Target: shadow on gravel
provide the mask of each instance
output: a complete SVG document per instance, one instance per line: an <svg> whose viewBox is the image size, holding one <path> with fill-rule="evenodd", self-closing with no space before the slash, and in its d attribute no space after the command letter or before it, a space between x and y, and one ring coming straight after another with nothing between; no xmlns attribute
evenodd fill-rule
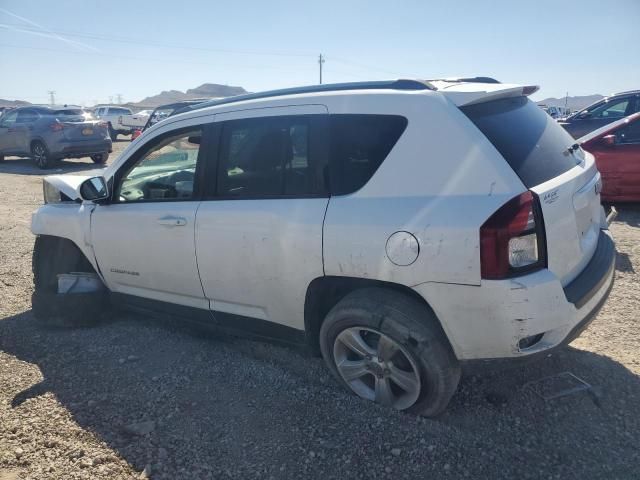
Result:
<svg viewBox="0 0 640 480"><path fill-rule="evenodd" d="M615 205L618 210L618 215L615 220L633 227L640 227L640 203L624 203L626 204Z"/></svg>
<svg viewBox="0 0 640 480"><path fill-rule="evenodd" d="M138 470L151 470L151 478L394 478L632 478L639 464L640 382L636 375L612 359L589 352L569 348L536 363L500 373L464 378L446 413L435 421L389 410L361 400L343 391L329 376L321 361L294 349L261 342L205 334L198 330L121 315L112 323L89 329L66 330L41 328L28 312L0 320L0 349L40 368L44 380L23 390L8 392L12 409L21 409L50 391L81 427L97 436ZM527 382L569 370L595 387L595 396L582 392L545 403L532 389L523 387Z"/></svg>
<svg viewBox="0 0 640 480"><path fill-rule="evenodd" d="M0 163L0 173L19 175L32 176L54 175L55 174L79 172L90 170L101 169L103 166L96 164L88 158L74 159L67 159L56 162L51 169L41 169L36 166L33 160L26 158L22 158L8 157L4 162Z"/></svg>

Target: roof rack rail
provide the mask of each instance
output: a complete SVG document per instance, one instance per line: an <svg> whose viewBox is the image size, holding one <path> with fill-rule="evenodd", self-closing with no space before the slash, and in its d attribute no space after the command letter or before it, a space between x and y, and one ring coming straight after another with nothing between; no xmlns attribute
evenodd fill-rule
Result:
<svg viewBox="0 0 640 480"><path fill-rule="evenodd" d="M233 96L218 100L213 100L189 107L188 111L201 109L207 107L228 104L242 101L259 99L298 94L338 91L351 90L381 90L385 89L406 90L434 90L434 88L426 82L417 80L403 79L398 80L357 82L352 82L295 87Z"/></svg>
<svg viewBox="0 0 640 480"><path fill-rule="evenodd" d="M624 91L615 93L611 96L616 95L631 94L640 93L640 89L636 89L634 90Z"/></svg>
<svg viewBox="0 0 640 480"><path fill-rule="evenodd" d="M481 76L477 76L475 77L459 77L436 79L432 79L426 80L429 82L440 81L444 82L459 83L482 83L497 84L501 83L501 82L491 77Z"/></svg>

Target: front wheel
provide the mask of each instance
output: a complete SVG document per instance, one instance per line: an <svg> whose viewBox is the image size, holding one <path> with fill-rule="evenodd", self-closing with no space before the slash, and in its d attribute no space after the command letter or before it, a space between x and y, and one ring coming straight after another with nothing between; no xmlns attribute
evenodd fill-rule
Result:
<svg viewBox="0 0 640 480"><path fill-rule="evenodd" d="M45 144L39 141L37 141L32 143L31 150L32 156L37 166L41 169L49 169L52 165L52 159L48 150Z"/></svg>
<svg viewBox="0 0 640 480"><path fill-rule="evenodd" d="M37 236L33 252L32 265L34 284L34 291L32 295L32 308L35 317L42 325L56 327L67 327L90 326L98 324L108 310L108 296L105 291L86 293L58 294L58 274L77 272L96 273L90 263L74 243L68 240L56 237L44 236Z"/></svg>
<svg viewBox="0 0 640 480"><path fill-rule="evenodd" d="M330 311L322 325L320 333L320 344L323 357L334 375L340 383L360 397L397 409L428 416L436 416L444 411L459 382L460 376L460 366L434 314L428 307L417 300L401 293L374 288L355 291L345 297Z"/></svg>
<svg viewBox="0 0 640 480"><path fill-rule="evenodd" d="M103 152L105 153L95 154L90 156L91 159L94 163L99 164L105 164L109 156L108 152Z"/></svg>

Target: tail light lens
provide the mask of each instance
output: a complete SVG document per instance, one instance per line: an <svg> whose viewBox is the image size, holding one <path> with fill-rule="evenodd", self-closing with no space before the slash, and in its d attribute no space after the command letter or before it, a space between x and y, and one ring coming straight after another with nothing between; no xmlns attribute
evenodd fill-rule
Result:
<svg viewBox="0 0 640 480"><path fill-rule="evenodd" d="M97 123L96 126L101 127L106 129L107 127L108 129L108 125L107 122L101 121Z"/></svg>
<svg viewBox="0 0 640 480"><path fill-rule="evenodd" d="M500 279L513 276L546 266L546 252L543 220L537 198L528 191L508 201L481 226L480 234L481 276L485 279Z"/></svg>
<svg viewBox="0 0 640 480"><path fill-rule="evenodd" d="M50 129L53 131L62 131L64 128L63 124L59 122L55 122L55 123L50 124Z"/></svg>

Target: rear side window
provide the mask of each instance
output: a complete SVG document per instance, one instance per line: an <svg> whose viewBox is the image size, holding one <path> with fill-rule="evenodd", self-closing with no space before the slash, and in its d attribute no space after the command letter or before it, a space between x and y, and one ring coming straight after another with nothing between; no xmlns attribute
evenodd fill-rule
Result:
<svg viewBox="0 0 640 480"><path fill-rule="evenodd" d="M225 122L223 129L217 185L217 194L224 197L247 198L278 196L305 196L326 194L325 175L326 158L321 147L319 134L321 119L313 115L270 117L237 120Z"/></svg>
<svg viewBox="0 0 640 480"><path fill-rule="evenodd" d="M575 141L557 122L525 97L512 97L468 106L460 108L463 112L487 138L506 160L528 189L551 179L567 171L576 166L576 159L566 151Z"/></svg>
<svg viewBox="0 0 640 480"><path fill-rule="evenodd" d="M355 114L337 114L329 116L331 145L330 156L331 182L331 193L337 195L353 193L363 187L374 174L397 142L407 126L407 119L401 116L387 115Z"/></svg>

